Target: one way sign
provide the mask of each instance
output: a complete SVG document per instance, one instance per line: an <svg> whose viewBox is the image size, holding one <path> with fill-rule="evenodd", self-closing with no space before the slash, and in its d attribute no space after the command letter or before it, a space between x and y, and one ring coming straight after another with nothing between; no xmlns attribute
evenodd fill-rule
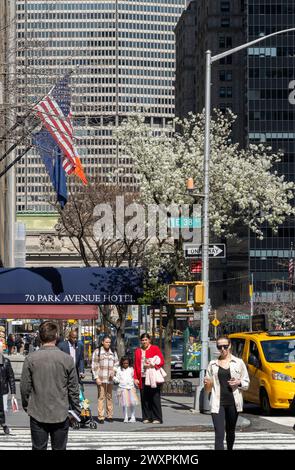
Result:
<svg viewBox="0 0 295 470"><path fill-rule="evenodd" d="M185 258L200 258L202 255L202 245L186 244L184 246L184 250ZM225 258L226 256L226 251L225 244L210 244L209 247L209 257L212 258Z"/></svg>

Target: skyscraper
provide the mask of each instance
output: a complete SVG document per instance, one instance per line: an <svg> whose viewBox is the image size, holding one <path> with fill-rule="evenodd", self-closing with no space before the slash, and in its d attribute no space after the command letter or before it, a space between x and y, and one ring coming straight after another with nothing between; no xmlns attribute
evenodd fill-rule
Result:
<svg viewBox="0 0 295 470"><path fill-rule="evenodd" d="M295 175L295 134L294 129L295 107L294 93L295 65L295 38L294 31L273 37L248 50L248 91L247 96L248 118L248 134L249 142L269 145L276 153L281 150L284 154L281 162L277 164L275 168L279 174L284 174L287 180L294 181ZM293 217L287 220L279 229L278 234L274 234L268 227L263 227L264 237L262 242L252 235L250 241L250 268L254 275L255 298L256 302L273 301L285 301L289 299L292 290L288 280L288 262L291 257L291 245L295 240L295 226ZM278 31L294 27L295 21L295 1L285 0L275 2L268 0L248 0L247 17L247 31L249 40Z"/></svg>
<svg viewBox="0 0 295 470"><path fill-rule="evenodd" d="M165 127L174 115L174 91L175 51L173 30L186 4L186 0L112 0L108 1L76 0L69 2L58 0L16 0L17 8L18 99L20 115L25 113L30 106L48 92L59 77L72 69L72 96L76 142L82 160L90 177L98 175L102 182L117 182L124 187L134 184L132 162L124 156L120 157L120 151L112 136L112 131L127 115L136 111L143 111L151 124ZM17 208L19 212L48 211L53 210L46 201L50 192L50 185L39 157L35 151L31 151L18 165L17 178Z"/></svg>
<svg viewBox="0 0 295 470"><path fill-rule="evenodd" d="M294 181L295 177L294 111L295 99L295 36L293 31L269 39L253 47L227 57L212 65L212 106L222 109L229 107L238 115L233 136L242 146L251 143L262 143L273 148L274 152L282 151L284 155L281 162L277 163L274 169L289 181ZM264 35L294 27L295 21L295 5L293 0L284 0L277 2L270 0L247 0L249 2L232 0L195 0L181 17L176 29L177 57L176 114L182 115L190 111L200 111L204 105L204 57L206 49L211 49L213 55ZM292 257L292 242L295 246L295 217L291 217L280 226L277 235L268 227L263 226L264 240L259 240L254 234L249 236L249 277L243 276L246 284L252 272L254 281L254 297L256 302L288 301L292 295L293 287L289 284L288 262ZM196 36L194 41L185 43L185 29L190 27L195 22ZM194 97L183 85L184 80L194 81L196 89ZM246 269L245 250L242 259L238 250L235 255L236 267L241 263ZM228 295L237 288L226 291L224 301L229 301ZM234 277L238 274L232 270ZM194 57L194 67L191 66ZM229 275L228 269L225 278Z"/></svg>

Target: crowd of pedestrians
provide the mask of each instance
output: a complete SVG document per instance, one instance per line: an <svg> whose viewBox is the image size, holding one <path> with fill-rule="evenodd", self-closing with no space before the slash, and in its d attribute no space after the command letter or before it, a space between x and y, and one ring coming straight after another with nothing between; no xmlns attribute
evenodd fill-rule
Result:
<svg viewBox="0 0 295 470"><path fill-rule="evenodd" d="M32 448L36 450L47 449L48 441L50 435L52 449L59 450L66 449L70 417L75 416L78 420L81 412L81 390L83 386L81 381L85 376L84 367L83 348L78 339L78 332L76 328L71 329L66 340L59 337L57 326L54 322L47 321L42 323L39 329L39 345L34 346L35 351L27 356L24 362L20 386L23 409L27 412L30 417ZM116 398L122 409L124 423L136 423L135 410L140 401L143 423L163 424L161 400L161 384L165 381L164 359L160 348L152 344L150 336L146 334L141 335L140 346L135 350L133 362L130 357L124 356L119 360L118 355L112 344L112 337L106 334L100 338L100 343L92 354L92 375L97 387L98 401L97 400L98 420L100 424L113 421L113 384L117 385ZM217 339L218 358L213 360L209 364L204 381L205 390L210 396L211 414L215 431L215 450L224 449L224 435L226 436L227 450L233 450L235 438L235 430L239 412L243 410L243 391L249 388L249 376L243 360L234 356L231 352L231 340L226 336L222 336ZM5 411L7 407L7 398L8 390L15 396L15 382L10 360L4 356L0 346L0 379L1 385L0 408L0 423L5 433L9 434L9 429L5 422ZM9 353L13 355L13 348L21 350L22 342L10 335L7 341Z"/></svg>
<svg viewBox="0 0 295 470"><path fill-rule="evenodd" d="M57 325L50 321L45 321L40 326L38 334L38 344L33 341L29 354L25 357L20 384L21 397L23 409L29 414L32 445L33 450L46 450L50 438L52 450L66 450L69 428L72 421L81 417L81 391L83 387L82 380L85 376L84 367L83 348L78 339L78 332L76 328L71 329L66 339L59 337ZM160 385L163 381L164 369L164 360L159 347L151 345L151 337L145 333L141 338L141 346L135 350L134 363L127 355L119 360L118 355L112 346L112 337L106 334L100 338L100 343L93 353L92 360L92 374L97 387L98 401L98 420L101 425L106 421L113 422L113 400L116 398L122 409L123 422L136 422L135 409L141 402L142 418L143 423L159 424L163 422L162 414ZM0 354L0 372L1 386L0 409L0 423L5 433L9 433L9 429L5 422L5 400L9 386L11 394L15 396L15 383L10 360ZM13 334L6 340L9 354L25 351L25 342L20 334L18 342ZM116 395L113 392L113 384L117 385Z"/></svg>

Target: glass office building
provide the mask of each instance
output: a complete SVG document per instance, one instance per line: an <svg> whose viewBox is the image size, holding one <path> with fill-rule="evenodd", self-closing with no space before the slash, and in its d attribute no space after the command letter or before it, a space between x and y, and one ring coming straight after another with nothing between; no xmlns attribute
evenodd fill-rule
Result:
<svg viewBox="0 0 295 470"><path fill-rule="evenodd" d="M131 161L121 154L112 137L113 127L118 125L125 116L136 111L144 112L152 125L166 127L174 116L174 94L175 48L173 30L186 4L186 0L113 0L109 1L75 0L68 2L60 0L16 0L17 68L18 112L22 116L32 104L46 94L58 79L72 69L72 104L76 144L87 174L90 178L96 176L104 183L115 181L124 187L135 184ZM52 211L47 201L51 188L42 162L34 149L17 166L17 212Z"/></svg>
<svg viewBox="0 0 295 470"><path fill-rule="evenodd" d="M271 146L275 152L281 150L285 153L281 162L277 164L277 169L280 174L284 174L287 180L294 181L295 139L295 103L293 91L295 87L295 35L293 31L269 39L248 50L248 65L247 69L248 79L248 132L249 142L261 142ZM295 242L295 228L294 219L290 218L279 229L278 235L274 235L270 229L265 226L263 242L258 240L252 235L250 239L250 271L254 274L255 301L287 301L289 297L288 274L288 261L291 255L291 244ZM295 26L295 0L248 0L247 9L247 24L249 40Z"/></svg>

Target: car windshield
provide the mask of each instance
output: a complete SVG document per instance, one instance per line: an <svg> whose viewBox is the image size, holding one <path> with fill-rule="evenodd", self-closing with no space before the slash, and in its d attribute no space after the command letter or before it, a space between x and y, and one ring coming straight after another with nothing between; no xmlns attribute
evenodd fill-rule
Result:
<svg viewBox="0 0 295 470"><path fill-rule="evenodd" d="M139 345L139 341L138 337L132 337L128 338L128 343L132 346L137 346Z"/></svg>
<svg viewBox="0 0 295 470"><path fill-rule="evenodd" d="M172 353L170 354L174 355L177 355L182 356L183 352L183 349L179 349L180 348L176 349L172 349Z"/></svg>
<svg viewBox="0 0 295 470"><path fill-rule="evenodd" d="M264 341L261 342L263 351L266 359L269 362L280 362L282 363L295 362L295 340L282 339L278 340Z"/></svg>

